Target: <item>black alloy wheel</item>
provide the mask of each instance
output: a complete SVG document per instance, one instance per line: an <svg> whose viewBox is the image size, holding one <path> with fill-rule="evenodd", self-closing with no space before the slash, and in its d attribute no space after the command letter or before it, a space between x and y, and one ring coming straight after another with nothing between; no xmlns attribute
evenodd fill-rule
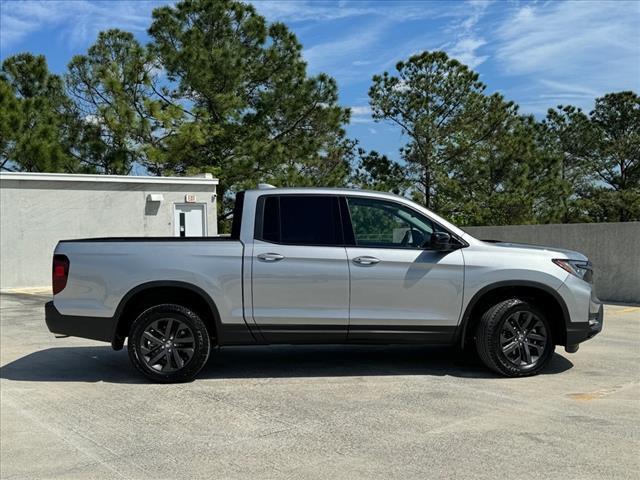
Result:
<svg viewBox="0 0 640 480"><path fill-rule="evenodd" d="M499 302L487 310L480 319L477 326L475 341L478 354L485 365L491 369L505 376L512 377L518 377L534 375L540 372L548 363L552 357L555 347L549 322L543 313L533 305L517 297Z"/></svg>
<svg viewBox="0 0 640 480"><path fill-rule="evenodd" d="M149 368L162 372L173 372L182 368L189 363L193 356L195 348L195 340L193 332L184 322L170 318L162 318L149 323L140 338L140 348L143 360Z"/></svg>
<svg viewBox="0 0 640 480"><path fill-rule="evenodd" d="M546 329L542 321L533 312L525 310L515 312L505 319L500 334L500 343L504 356L517 367L522 368L533 368L542 357L549 340Z"/></svg>
<svg viewBox="0 0 640 480"><path fill-rule="evenodd" d="M207 327L196 312L185 306L174 304L160 304L152 307L142 312L132 324L128 341L128 348L130 360L137 369L148 378L155 382L168 383L186 382L192 380L205 365L210 353L211 343Z"/></svg>

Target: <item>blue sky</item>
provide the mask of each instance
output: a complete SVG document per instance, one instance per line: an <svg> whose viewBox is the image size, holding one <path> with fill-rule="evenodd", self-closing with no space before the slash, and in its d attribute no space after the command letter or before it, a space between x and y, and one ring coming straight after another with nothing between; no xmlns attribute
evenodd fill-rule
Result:
<svg viewBox="0 0 640 480"><path fill-rule="evenodd" d="M369 113L367 93L373 74L393 70L396 62L422 50L443 50L478 71L490 92L498 91L521 106L521 111L541 116L551 106L570 103L588 110L592 108L594 98L610 91L629 90L640 91L640 1L485 1L479 0L450 2L430 1L293 1L253 0L253 4L269 21L283 21L296 33L303 46L310 73L326 72L338 80L341 103L354 111L348 133L361 141L363 146L398 158L398 149L403 143L400 132L391 125L373 122ZM87 1L29 1L1 0L0 5L0 58L24 51L45 54L52 70L61 74L72 56L86 51L101 29L119 28L131 31L144 43L148 40L146 33L153 8L170 1Z"/></svg>

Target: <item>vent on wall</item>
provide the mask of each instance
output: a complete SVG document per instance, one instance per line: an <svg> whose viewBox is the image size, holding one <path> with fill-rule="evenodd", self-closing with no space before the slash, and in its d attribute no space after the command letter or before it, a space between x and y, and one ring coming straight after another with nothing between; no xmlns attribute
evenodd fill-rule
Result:
<svg viewBox="0 0 640 480"><path fill-rule="evenodd" d="M148 194L146 198L146 201L149 202L162 202L164 198L163 199L163 194Z"/></svg>

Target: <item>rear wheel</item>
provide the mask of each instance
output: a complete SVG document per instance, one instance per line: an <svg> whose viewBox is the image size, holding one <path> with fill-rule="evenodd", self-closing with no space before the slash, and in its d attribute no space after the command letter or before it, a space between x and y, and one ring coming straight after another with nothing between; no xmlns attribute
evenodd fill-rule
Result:
<svg viewBox="0 0 640 480"><path fill-rule="evenodd" d="M514 298L500 302L485 312L478 325L476 333L476 347L480 357L486 366L503 375L511 377L529 376L536 374L546 366L550 360L555 349L549 323L544 314L532 305L522 300Z"/></svg>
<svg viewBox="0 0 640 480"><path fill-rule="evenodd" d="M207 363L210 351L210 340L206 326L197 314L188 308L174 304L162 304L150 308L141 313L132 325L129 337L128 346L129 357L134 366L144 375L153 381L163 383L173 383L191 381Z"/></svg>

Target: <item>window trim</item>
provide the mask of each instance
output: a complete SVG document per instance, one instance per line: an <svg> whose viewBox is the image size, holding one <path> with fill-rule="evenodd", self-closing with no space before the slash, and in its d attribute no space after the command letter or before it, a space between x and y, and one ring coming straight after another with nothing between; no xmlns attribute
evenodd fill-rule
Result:
<svg viewBox="0 0 640 480"><path fill-rule="evenodd" d="M368 199L373 201L384 202L400 206L412 211L417 215L427 218L432 224L450 235L452 239L459 243L459 248L467 248L469 244L454 233L429 216L406 204L392 200L378 198L365 196L344 195L346 210L347 220L342 223L350 226L353 244L347 246L366 249L382 249L403 250L436 251L441 251L429 248L409 246L378 246L358 245L355 236L355 231L353 227L353 223L351 217L351 211L349 207L349 199Z"/></svg>
<svg viewBox="0 0 640 480"><path fill-rule="evenodd" d="M239 191L236 195L234 206L230 238L234 240L240 240L242 231L242 227L241 227L244 208L245 195L245 191Z"/></svg>
<svg viewBox="0 0 640 480"><path fill-rule="evenodd" d="M344 222L342 208L340 198L341 196L337 194L313 193L278 193L274 194L265 194L257 197L256 202L254 229L253 239L262 242L274 245L308 247L344 247L348 245L345 242ZM264 214L264 209L267 198L276 196L279 200L282 197L292 197L320 197L333 199L336 203L338 217L336 219L337 234L341 242L333 244L286 243L282 242L274 242L263 238ZM280 225L280 229L282 217L281 212L279 209Z"/></svg>

